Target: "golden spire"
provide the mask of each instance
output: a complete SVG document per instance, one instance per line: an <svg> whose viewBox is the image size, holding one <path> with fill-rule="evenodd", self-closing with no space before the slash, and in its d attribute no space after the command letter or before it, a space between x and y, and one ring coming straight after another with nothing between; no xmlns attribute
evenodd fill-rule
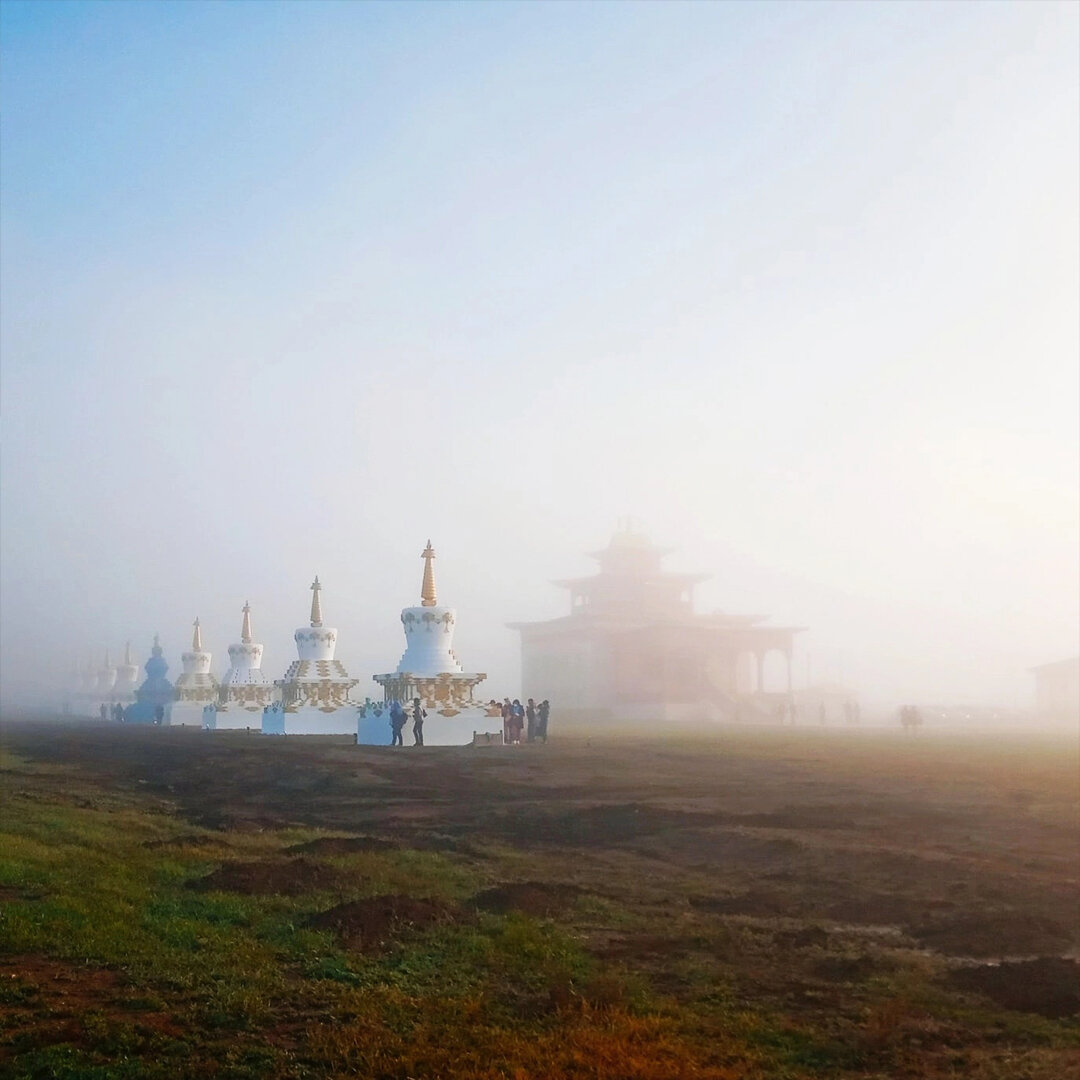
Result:
<svg viewBox="0 0 1080 1080"><path fill-rule="evenodd" d="M432 562L436 556L429 539L427 545L421 556L425 561L422 584L421 595L422 607L432 607L436 605L436 592Z"/></svg>
<svg viewBox="0 0 1080 1080"><path fill-rule="evenodd" d="M200 622L197 616L193 625L194 627L192 645L193 651L201 651L202 648Z"/></svg>
<svg viewBox="0 0 1080 1080"><path fill-rule="evenodd" d="M243 617L241 635L241 642L246 644L251 642L252 638L252 634L250 616L250 604L246 601L243 609Z"/></svg>
<svg viewBox="0 0 1080 1080"><path fill-rule="evenodd" d="M310 625L313 627L322 627L322 617L320 597L320 592L322 587L316 574L315 579L311 587L313 594Z"/></svg>
<svg viewBox="0 0 1080 1080"><path fill-rule="evenodd" d="M130 641L126 641L125 646L124 661L125 665L131 665L132 663L130 649Z"/></svg>

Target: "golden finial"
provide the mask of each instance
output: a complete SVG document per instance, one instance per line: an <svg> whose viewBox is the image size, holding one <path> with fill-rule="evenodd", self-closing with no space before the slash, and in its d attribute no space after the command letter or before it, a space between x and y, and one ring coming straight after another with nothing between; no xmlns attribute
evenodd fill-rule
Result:
<svg viewBox="0 0 1080 1080"><path fill-rule="evenodd" d="M243 617L241 635L241 639L242 643L250 643L252 639L252 634L250 616L250 604L246 601L243 609Z"/></svg>
<svg viewBox="0 0 1080 1080"><path fill-rule="evenodd" d="M322 627L322 617L320 597L320 592L322 587L316 574L315 579L311 587L313 594L310 624L313 627Z"/></svg>
<svg viewBox="0 0 1080 1080"><path fill-rule="evenodd" d="M197 616L194 624L192 647L193 651L201 651L202 649L200 621Z"/></svg>
<svg viewBox="0 0 1080 1080"><path fill-rule="evenodd" d="M132 664L130 648L130 641L126 641L125 646L124 661L125 665L130 665Z"/></svg>
<svg viewBox="0 0 1080 1080"><path fill-rule="evenodd" d="M432 607L436 605L436 592L432 562L436 556L429 539L426 547L421 556L425 561L422 584L421 595L422 607Z"/></svg>

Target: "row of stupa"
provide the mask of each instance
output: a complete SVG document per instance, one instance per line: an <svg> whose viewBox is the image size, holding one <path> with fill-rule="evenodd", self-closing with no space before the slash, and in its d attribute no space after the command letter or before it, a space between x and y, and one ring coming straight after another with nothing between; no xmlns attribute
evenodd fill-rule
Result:
<svg viewBox="0 0 1080 1080"><path fill-rule="evenodd" d="M389 711L393 700L407 705L418 697L428 715L423 733L426 745L462 745L472 741L475 732L494 734L501 731L501 712L474 700L474 690L487 677L484 673L465 673L453 650L456 610L437 604L433 565L435 554L429 541L422 555L424 565L420 607L407 607L400 612L407 645L395 672L372 676L383 689L383 702L350 700L350 692L358 683L335 656L339 632L324 624L319 577L313 583L309 625L294 631L298 657L279 680L270 681L261 669L263 646L253 640L250 604L244 604L240 642L229 646L230 667L220 682L211 674L212 654L203 647L199 619L195 620L191 650L182 653L183 672L172 685L166 677L168 666L156 635L145 681L135 689L136 669L127 646L124 664L112 669L108 661L89 686L84 678L73 696L87 712L114 713L125 722L201 727L206 730L255 730L267 734L355 734L359 743L379 745L391 742Z"/></svg>

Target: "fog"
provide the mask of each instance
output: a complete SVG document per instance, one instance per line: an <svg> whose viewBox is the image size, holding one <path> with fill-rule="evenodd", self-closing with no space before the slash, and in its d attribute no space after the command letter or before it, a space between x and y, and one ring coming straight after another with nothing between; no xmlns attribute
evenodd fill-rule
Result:
<svg viewBox="0 0 1080 1080"><path fill-rule="evenodd" d="M799 637L795 679L844 681L871 701L971 702L1024 708L1034 699L1029 668L1078 651L1080 316L1080 31L1076 4L36 4L5 1L2 9L0 680L4 704L54 700L73 666L131 646L141 664L157 631L175 677L196 615L220 676L248 599L267 674L281 678L319 574L326 623L339 629L338 655L367 694L403 651L399 609L419 601L422 547L432 539L440 601L458 608L457 655L499 697L519 687L519 637L504 624L565 614L568 600L550 581L585 574L623 515L672 551L668 568L712 574L697 590L697 610L754 613L810 629Z"/></svg>

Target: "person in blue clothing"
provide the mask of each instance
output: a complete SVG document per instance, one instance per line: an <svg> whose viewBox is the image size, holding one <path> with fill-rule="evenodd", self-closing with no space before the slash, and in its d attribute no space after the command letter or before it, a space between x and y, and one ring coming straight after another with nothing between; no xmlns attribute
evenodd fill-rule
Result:
<svg viewBox="0 0 1080 1080"><path fill-rule="evenodd" d="M402 733L407 719L405 711L399 701L395 700L392 701L390 708L390 723L393 735L391 746L404 746Z"/></svg>

